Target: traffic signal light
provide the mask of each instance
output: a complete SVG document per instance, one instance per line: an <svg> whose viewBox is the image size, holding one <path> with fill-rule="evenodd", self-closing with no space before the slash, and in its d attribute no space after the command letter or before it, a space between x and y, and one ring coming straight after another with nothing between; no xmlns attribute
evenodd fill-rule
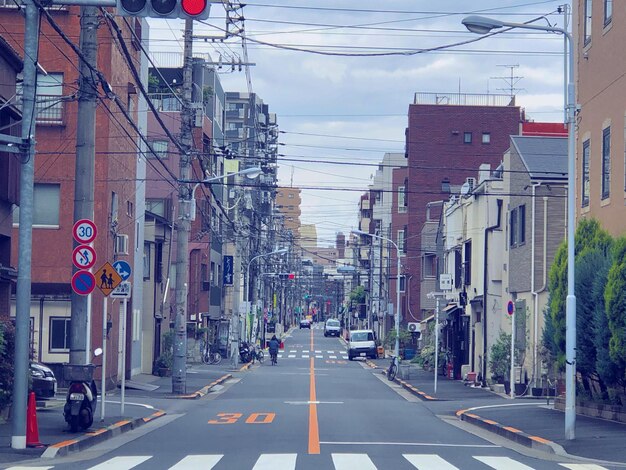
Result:
<svg viewBox="0 0 626 470"><path fill-rule="evenodd" d="M157 18L164 18L201 19L205 19L209 18L211 4L209 0L117 0L117 13L122 16L146 17Z"/></svg>

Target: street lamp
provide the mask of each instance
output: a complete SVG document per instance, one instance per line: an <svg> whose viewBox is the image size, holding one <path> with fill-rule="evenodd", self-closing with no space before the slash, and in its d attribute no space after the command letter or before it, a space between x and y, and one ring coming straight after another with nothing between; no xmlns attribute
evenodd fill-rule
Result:
<svg viewBox="0 0 626 470"><path fill-rule="evenodd" d="M396 248L397 266L396 293L396 304L395 327L396 332L395 347L395 356L399 358L399 348L400 326L400 270L401 266L400 259L400 248L394 241L389 238L359 230L352 230L352 234L367 236L384 240L392 244Z"/></svg>
<svg viewBox="0 0 626 470"><path fill-rule="evenodd" d="M190 194L191 194L190 220L195 220L197 208L196 207L196 201L194 195L198 187L202 184L208 184L214 182L233 176L241 175L245 176L249 179L253 179L259 176L263 172L261 168L257 167L251 167L238 172L226 174L206 179L195 184Z"/></svg>
<svg viewBox="0 0 626 470"><path fill-rule="evenodd" d="M568 129L568 188L567 211L567 259L568 265L567 282L566 319L566 392L565 415L565 438L571 440L575 438L575 423L576 419L575 408L576 395L575 386L576 313L575 280L575 136L574 132L576 107L575 98L574 69L574 44L571 34L566 30L558 27L506 22L480 16L469 16L461 21L469 31L481 34L487 34L492 30L504 27L537 30L562 34L567 40L569 47L569 54L565 50L565 59L568 64L566 75L567 82L566 101L566 113Z"/></svg>

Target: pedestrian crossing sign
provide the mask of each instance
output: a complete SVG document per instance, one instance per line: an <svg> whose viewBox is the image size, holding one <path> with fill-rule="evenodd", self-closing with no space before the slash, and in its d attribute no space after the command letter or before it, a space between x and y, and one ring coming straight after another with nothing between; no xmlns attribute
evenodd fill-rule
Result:
<svg viewBox="0 0 626 470"><path fill-rule="evenodd" d="M96 280L96 284L105 296L109 296L109 295L122 281L122 277L118 273L116 269L108 262L105 262L98 270L94 275Z"/></svg>

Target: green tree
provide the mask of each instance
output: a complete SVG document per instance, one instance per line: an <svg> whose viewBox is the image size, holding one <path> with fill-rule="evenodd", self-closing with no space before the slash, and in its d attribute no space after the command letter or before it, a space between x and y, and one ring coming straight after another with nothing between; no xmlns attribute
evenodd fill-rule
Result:
<svg viewBox="0 0 626 470"><path fill-rule="evenodd" d="M0 321L0 410L4 408L11 403L12 395L14 370L13 366L14 362L15 334L15 329L13 325L10 321Z"/></svg>
<svg viewBox="0 0 626 470"><path fill-rule="evenodd" d="M610 357L617 365L622 373L620 379L626 379L623 372L626 368L626 237L621 237L615 243L613 263L608 273L607 282L604 294L606 312L611 335L609 343L609 351Z"/></svg>
<svg viewBox="0 0 626 470"><path fill-rule="evenodd" d="M366 295L365 290L363 286L358 286L353 290L351 291L350 296L350 300L356 303L364 303L366 298Z"/></svg>

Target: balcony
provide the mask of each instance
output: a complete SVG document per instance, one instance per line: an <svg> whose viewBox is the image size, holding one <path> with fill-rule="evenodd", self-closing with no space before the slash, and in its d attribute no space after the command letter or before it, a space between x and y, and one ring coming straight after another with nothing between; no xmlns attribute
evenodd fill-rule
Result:
<svg viewBox="0 0 626 470"><path fill-rule="evenodd" d="M171 93L152 93L148 95L148 96L157 110L161 112L180 112L182 109L182 103L179 97Z"/></svg>
<svg viewBox="0 0 626 470"><path fill-rule="evenodd" d="M458 93L439 93L417 92L414 96L414 104L427 105L440 105L463 106L515 106L515 98L509 95L497 94L480 94Z"/></svg>

